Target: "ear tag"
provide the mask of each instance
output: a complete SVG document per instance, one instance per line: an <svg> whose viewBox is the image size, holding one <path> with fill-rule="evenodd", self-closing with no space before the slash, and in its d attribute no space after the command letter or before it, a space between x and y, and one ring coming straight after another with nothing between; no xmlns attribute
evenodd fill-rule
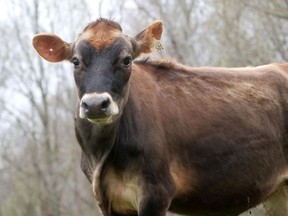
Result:
<svg viewBox="0 0 288 216"><path fill-rule="evenodd" d="M164 49L161 43L161 41L154 38L152 45L150 49L151 49L151 52L155 52L159 53L160 52Z"/></svg>

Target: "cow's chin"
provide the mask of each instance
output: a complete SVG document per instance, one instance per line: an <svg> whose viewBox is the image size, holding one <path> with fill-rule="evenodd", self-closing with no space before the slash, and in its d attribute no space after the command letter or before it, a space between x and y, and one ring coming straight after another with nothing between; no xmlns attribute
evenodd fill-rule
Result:
<svg viewBox="0 0 288 216"><path fill-rule="evenodd" d="M106 118L86 118L87 120L93 124L104 125L109 125L114 123L115 121L115 116L110 116Z"/></svg>

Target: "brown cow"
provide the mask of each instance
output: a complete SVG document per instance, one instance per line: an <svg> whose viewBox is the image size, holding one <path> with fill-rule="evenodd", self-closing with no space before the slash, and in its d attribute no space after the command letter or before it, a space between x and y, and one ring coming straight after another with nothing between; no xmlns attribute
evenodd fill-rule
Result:
<svg viewBox="0 0 288 216"><path fill-rule="evenodd" d="M162 33L162 21L156 21L132 38L123 34L119 24L110 20L100 19L88 25L75 41L70 44L51 34L41 34L34 37L33 44L38 53L45 59L51 62L69 61L74 64L74 76L78 91L79 100L75 123L76 135L82 150L81 167L92 185L95 196L102 211L105 216L135 215L144 216L164 216L168 210L187 215L236 215L266 200L267 211L274 215L286 215L288 211L286 199L287 195L286 187L288 146L287 139L288 105L288 64L272 64L258 67L238 68L192 68L168 61L158 60L131 61L142 53L148 53L160 47L159 41Z"/></svg>

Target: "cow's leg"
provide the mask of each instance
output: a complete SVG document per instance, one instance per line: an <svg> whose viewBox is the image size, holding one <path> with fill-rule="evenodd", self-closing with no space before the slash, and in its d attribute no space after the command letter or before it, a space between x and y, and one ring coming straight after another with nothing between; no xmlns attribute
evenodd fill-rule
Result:
<svg viewBox="0 0 288 216"><path fill-rule="evenodd" d="M139 205L138 216L165 216L176 191L175 183L169 171L168 163L157 163L156 157L151 164L146 164L145 168L142 171L142 179L143 179L141 187L142 192ZM151 161L151 158L150 158L145 161Z"/></svg>
<svg viewBox="0 0 288 216"><path fill-rule="evenodd" d="M136 214L119 214L112 211L110 215L111 216L139 216Z"/></svg>
<svg viewBox="0 0 288 216"><path fill-rule="evenodd" d="M156 198L151 194L151 196L149 197L147 197L141 201L140 205L139 216L165 216L169 206L170 202L170 201L163 197L161 200Z"/></svg>
<svg viewBox="0 0 288 216"><path fill-rule="evenodd" d="M269 199L264 202L264 206L269 216L281 216L288 215L288 182L286 181L282 183L277 189L269 198Z"/></svg>
<svg viewBox="0 0 288 216"><path fill-rule="evenodd" d="M140 202L139 211L138 215L141 216L165 216L167 212L173 197L175 190L174 185L167 185L169 186L159 185L158 186L154 185L156 186L146 188L146 192L144 192L144 196L143 196L141 201Z"/></svg>

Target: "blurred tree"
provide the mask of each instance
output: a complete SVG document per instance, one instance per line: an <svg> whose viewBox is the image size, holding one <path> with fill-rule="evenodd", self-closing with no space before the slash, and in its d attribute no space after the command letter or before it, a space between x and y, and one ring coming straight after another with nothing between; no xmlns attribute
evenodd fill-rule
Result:
<svg viewBox="0 0 288 216"><path fill-rule="evenodd" d="M256 5L263 9L268 7L272 2L253 0L254 1L245 0L241 2L237 1L222 0L213 3L214 9L211 15L215 19L210 19L207 24L213 31L212 35L215 37L215 42L213 48L218 60L215 65L228 66L236 66L255 65L266 64L275 61L282 61L287 59L287 39L285 29L287 29L288 22L278 17L271 14L264 13L250 5ZM282 4L287 1L281 0ZM274 7L278 4L273 2ZM283 4L287 7L287 3Z"/></svg>
<svg viewBox="0 0 288 216"><path fill-rule="evenodd" d="M287 9L288 5L288 1L286 0L267 1L253 0L255 1L247 1L247 0L243 2L245 5L260 12L264 13L269 16L271 15L276 17L280 19L288 19L288 13Z"/></svg>
<svg viewBox="0 0 288 216"><path fill-rule="evenodd" d="M17 0L6 2L9 13L9 19L0 26L0 30L3 34L1 38L5 48L1 55L2 75L6 78L5 83L1 83L2 101L3 108L1 114L1 121L5 123L1 129L1 157L1 163L3 167L0 171L5 173L1 177L0 181L9 186L9 190L3 189L6 193L0 197L1 209L1 214L6 215L52 216L85 214L90 215L96 215L98 211L88 183L81 171L79 165L80 150L74 138L73 119L76 95L73 82L72 75L63 71L70 71L67 65L51 65L40 59L32 48L31 43L33 35L40 32L53 32L70 41L75 37L76 32L80 31L91 18L89 12L87 3L83 0L77 0L66 2L53 0L49 1L40 0L26 1ZM88 13L83 13L86 9Z"/></svg>

